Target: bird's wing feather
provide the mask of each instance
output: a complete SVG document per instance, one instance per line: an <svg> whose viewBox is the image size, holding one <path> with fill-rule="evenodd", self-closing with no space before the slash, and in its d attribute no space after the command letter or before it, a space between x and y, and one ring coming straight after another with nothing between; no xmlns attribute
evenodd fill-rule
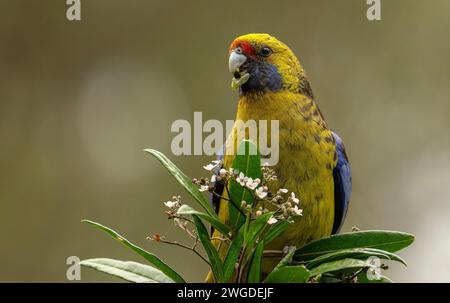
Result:
<svg viewBox="0 0 450 303"><path fill-rule="evenodd" d="M333 171L335 199L335 212L333 228L332 234L338 233L343 223L348 209L352 187L351 169L348 160L343 143L341 139L337 134L333 132L333 134L336 144L337 162L336 166Z"/></svg>

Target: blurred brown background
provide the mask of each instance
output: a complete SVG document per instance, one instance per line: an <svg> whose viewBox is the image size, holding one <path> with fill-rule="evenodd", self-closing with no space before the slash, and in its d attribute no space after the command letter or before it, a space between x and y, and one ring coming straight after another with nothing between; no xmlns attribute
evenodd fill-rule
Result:
<svg viewBox="0 0 450 303"><path fill-rule="evenodd" d="M185 237L165 219L163 202L176 193L186 196L180 187L154 159L142 152L144 147L153 147L170 155L170 125L176 119L192 120L194 111L202 111L205 119L234 119L237 95L230 90L230 76L227 69L227 47L236 36L251 32L269 32L285 42L298 54L310 78L318 103L329 124L345 141L353 170L354 190L349 214L343 230L348 231L355 225L363 229L394 229L414 233L418 238L413 246L401 254L409 263L408 269L394 264L387 274L397 281L450 281L450 203L450 88L450 0L425 1L413 0L382 1L382 22L367 21L365 0L255 1L144 1L82 0L82 22L67 22L65 1L0 0L0 239L0 281L66 281L66 257L74 255L81 258L104 257L142 261L138 256L100 232L80 223L81 218L92 219L114 228L139 245L160 255L191 281L202 280L206 269L196 257L180 249L146 241L145 237L157 232L181 241ZM210 157L170 157L190 176L203 176L202 166ZM85 268L82 272L82 281L119 281Z"/></svg>

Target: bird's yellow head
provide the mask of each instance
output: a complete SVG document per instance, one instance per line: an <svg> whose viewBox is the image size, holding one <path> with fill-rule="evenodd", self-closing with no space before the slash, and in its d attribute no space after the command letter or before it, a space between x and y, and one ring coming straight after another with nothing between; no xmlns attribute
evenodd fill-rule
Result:
<svg viewBox="0 0 450 303"><path fill-rule="evenodd" d="M287 90L295 93L299 93L312 98L311 88L299 61L289 47L274 37L267 34L248 34L236 38L232 43L229 49L229 67L230 71L233 75L232 88L239 88L240 94L272 92Z"/></svg>

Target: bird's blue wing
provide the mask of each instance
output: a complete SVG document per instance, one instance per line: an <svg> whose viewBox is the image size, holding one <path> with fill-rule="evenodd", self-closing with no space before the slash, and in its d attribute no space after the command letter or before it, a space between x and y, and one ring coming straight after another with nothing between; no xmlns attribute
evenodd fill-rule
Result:
<svg viewBox="0 0 450 303"><path fill-rule="evenodd" d="M341 139L337 134L333 132L334 139L335 139L337 158L337 164L333 171L334 185L335 208L335 212L333 228L332 234L338 233L345 219L349 204L351 191L352 191L352 185L351 170L343 143Z"/></svg>

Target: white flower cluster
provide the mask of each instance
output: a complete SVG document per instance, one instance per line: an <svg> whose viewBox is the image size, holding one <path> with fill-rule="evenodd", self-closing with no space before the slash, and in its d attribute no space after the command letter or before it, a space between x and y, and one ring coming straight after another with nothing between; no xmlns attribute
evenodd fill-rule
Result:
<svg viewBox="0 0 450 303"><path fill-rule="evenodd" d="M175 226L185 231L190 237L194 238L195 236L195 231L192 231L188 229L188 225L189 221L183 216L182 216L177 213L182 204L181 201L181 196L174 196L168 201L164 202L164 205L170 209L169 211L165 211L169 219L173 220Z"/></svg>
<svg viewBox="0 0 450 303"><path fill-rule="evenodd" d="M264 163L261 169L262 170L263 180L267 183L278 180L275 172L272 168L270 168L268 163Z"/></svg>
<svg viewBox="0 0 450 303"><path fill-rule="evenodd" d="M275 209L275 215L269 220L268 224L274 224L280 220L289 220L293 217L298 216L302 216L302 209L299 208L299 201L294 192L289 193L287 189L283 188L279 189L275 194L269 191L269 185L274 181L278 180L275 171L266 163L261 167L262 179L245 176L244 173L232 168L226 169L222 168L222 161L216 160L202 167L212 174L211 178L207 178L193 179L192 182L198 186L200 191L214 191L215 183L219 181L225 182L231 179L235 181L243 187L252 192L257 200L255 206L260 202L267 202L272 205L271 209ZM241 203L242 209L252 211L252 206L243 201L235 201ZM269 211L260 207L255 211L254 215L259 216ZM166 205L170 207L173 205L176 206L176 201L169 201Z"/></svg>
<svg viewBox="0 0 450 303"><path fill-rule="evenodd" d="M173 196L171 200L164 202L164 205L169 208L174 212L176 213L181 206L181 196Z"/></svg>
<svg viewBox="0 0 450 303"><path fill-rule="evenodd" d="M294 216L302 216L302 211L299 207L300 200L296 196L294 192L291 192L286 199L286 195L290 192L286 189L282 188L277 191L277 193L271 198L270 202L275 205L278 205L280 214L279 213L279 218L288 220Z"/></svg>
<svg viewBox="0 0 450 303"><path fill-rule="evenodd" d="M217 181L221 181L223 179L228 175L228 171L222 168L221 169L222 163L222 161L218 160L216 160L202 167L204 168L204 169L212 174L211 178L205 178L195 179L197 178L192 179L192 183L198 186L201 192L212 191L214 190L214 185Z"/></svg>
<svg viewBox="0 0 450 303"><path fill-rule="evenodd" d="M202 167L206 170L213 173L218 169L220 169L221 165L222 165L222 161L218 160L216 160Z"/></svg>
<svg viewBox="0 0 450 303"><path fill-rule="evenodd" d="M293 217L298 216L302 216L302 209L299 208L299 200L293 191L286 197L289 192L287 189L283 188L279 189L275 195L270 192L268 186L264 184L259 178L253 179L244 175L241 171L239 174L234 174L234 177L237 183L246 188L254 192L255 196L262 201L266 201L276 207L276 216L269 219L268 224L274 224L278 222L278 220L289 220ZM270 180L277 180L275 173L272 169L266 167L265 171ZM264 209L261 207L255 212L255 216L259 216L269 211L268 209ZM245 201L242 201L241 206L244 208L249 207Z"/></svg>

